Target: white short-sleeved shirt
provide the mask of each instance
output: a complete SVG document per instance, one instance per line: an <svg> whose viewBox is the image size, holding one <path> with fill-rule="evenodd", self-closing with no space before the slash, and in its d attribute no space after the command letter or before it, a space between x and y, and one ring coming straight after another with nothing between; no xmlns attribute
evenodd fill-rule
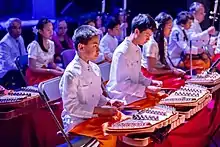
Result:
<svg viewBox="0 0 220 147"><path fill-rule="evenodd" d="M36 41L31 42L28 46L27 48L28 52L28 58L31 58L36 60L36 67L39 68L40 68L44 66L48 67L48 63L49 63L53 61L55 52L54 43L53 41L48 40L49 47L48 52L44 52L41 48L38 42Z"/></svg>
<svg viewBox="0 0 220 147"><path fill-rule="evenodd" d="M107 54L109 57L110 58L112 58L112 56L114 52L114 51L117 47L118 46L118 42L117 38L112 36L107 33L101 40L100 43L99 48L100 46L100 52L103 53Z"/></svg>
<svg viewBox="0 0 220 147"><path fill-rule="evenodd" d="M156 59L156 65L158 66L162 66L164 65L160 62L159 49L158 44L153 37L152 35L150 39L147 43L144 44L142 51L142 58L141 63L144 68L148 68L147 65L148 65L147 61L147 57L157 58ZM165 48L164 46L165 59L167 56L167 44L166 39L164 39L165 43L164 44Z"/></svg>

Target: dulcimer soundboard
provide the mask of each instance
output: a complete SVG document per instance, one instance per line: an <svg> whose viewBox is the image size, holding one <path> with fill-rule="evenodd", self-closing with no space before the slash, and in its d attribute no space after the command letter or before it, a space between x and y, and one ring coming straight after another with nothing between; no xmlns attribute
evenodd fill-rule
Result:
<svg viewBox="0 0 220 147"><path fill-rule="evenodd" d="M178 119L178 113L175 108L168 106L163 105L159 105L151 108L147 108L136 112L137 113L132 114L130 118L123 121L114 123L108 126L107 133L118 135L121 134L131 134L144 132L145 133L150 133L155 131L156 129L164 127L170 124Z"/></svg>

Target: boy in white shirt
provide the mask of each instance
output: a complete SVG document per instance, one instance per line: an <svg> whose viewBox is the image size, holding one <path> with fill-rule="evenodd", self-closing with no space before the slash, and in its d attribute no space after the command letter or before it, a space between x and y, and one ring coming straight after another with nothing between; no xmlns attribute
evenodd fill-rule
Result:
<svg viewBox="0 0 220 147"><path fill-rule="evenodd" d="M118 45L118 41L116 37L120 35L120 22L118 21L113 17L112 17L110 18L109 18L107 23L106 26L106 27L108 31L101 40L100 43L100 50L104 55L106 60L111 62L112 60L112 56L115 49L116 49Z"/></svg>
<svg viewBox="0 0 220 147"><path fill-rule="evenodd" d="M113 55L112 65L111 65L109 82L107 84L107 89L109 93L110 97L115 98L122 100L126 103L129 104L136 101L146 97L146 92L152 92L156 93L159 92L163 82L159 81L151 80L143 76L141 69L141 48L137 45L144 45L149 39L152 34L152 32L156 27L154 20L148 15L144 14L140 14L132 20L131 28L131 32L130 36L125 39L116 49Z"/></svg>
<svg viewBox="0 0 220 147"><path fill-rule="evenodd" d="M107 108L101 108L105 105L110 102L109 98L102 95L101 80L101 75L99 67L94 63L90 60L95 60L99 54L99 36L98 30L91 26L87 25L83 25L76 30L74 34L74 40L77 53L75 57L67 67L61 80L60 85L60 89L63 101L64 109L62 113L62 118L64 126L65 131L87 136L95 138L99 141L101 147L115 147L117 138L111 135L104 136L102 125L107 122L112 121L118 121L120 118L119 113L116 108L111 107ZM117 101L113 102L110 103L114 106L120 107L123 104Z"/></svg>

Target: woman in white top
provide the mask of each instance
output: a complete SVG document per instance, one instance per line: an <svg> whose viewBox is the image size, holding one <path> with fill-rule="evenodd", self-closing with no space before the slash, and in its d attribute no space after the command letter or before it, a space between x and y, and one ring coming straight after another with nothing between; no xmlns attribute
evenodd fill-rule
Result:
<svg viewBox="0 0 220 147"><path fill-rule="evenodd" d="M142 71L145 76L150 78L159 80L163 81L163 86L166 87L171 87L170 84L173 87L177 88L183 85L184 85L184 80L181 79L180 76L184 75L184 71L175 68L171 65L167 55L167 43L166 39L169 37L172 27L172 17L164 12L161 12L155 19L158 25L157 29L151 37L149 41L143 46L142 55ZM171 82L173 82L176 84L171 84Z"/></svg>
<svg viewBox="0 0 220 147"><path fill-rule="evenodd" d="M36 39L28 45L28 61L29 67L26 72L27 79L28 85L33 85L38 84L41 82L63 74L63 70L54 63L54 57L55 51L54 44L55 43L50 40L53 34L53 26L50 20L45 18L41 18L43 19L40 19L36 27L38 31L36 37Z"/></svg>

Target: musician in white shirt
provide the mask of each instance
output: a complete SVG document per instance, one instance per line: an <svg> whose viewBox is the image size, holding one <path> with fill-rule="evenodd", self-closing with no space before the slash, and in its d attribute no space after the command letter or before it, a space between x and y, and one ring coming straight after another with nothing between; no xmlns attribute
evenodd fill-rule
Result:
<svg viewBox="0 0 220 147"><path fill-rule="evenodd" d="M206 14L205 11L204 5L198 2L193 2L190 7L189 10L189 11L194 17L194 21L191 26L187 33L189 36L189 40L192 40L192 45L198 48L203 48L203 46L208 45L210 37L210 35L214 35L215 33L215 28L216 27L212 26L207 29L208 30L202 31L200 24L204 19ZM200 54L205 50L204 49L202 50L200 49L201 51L197 53Z"/></svg>
<svg viewBox="0 0 220 147"><path fill-rule="evenodd" d="M107 84L107 89L111 98L116 98L124 101L127 103L131 103L140 99L146 97L146 92L156 92L160 91L160 86L162 86L162 82L158 81L151 80L143 76L141 72L141 48L137 45L142 45L147 42L152 34L152 30L155 29L156 25L153 19L148 15L140 14L133 18L131 28L131 33L129 37L125 38L125 40L118 46L113 54L113 58L110 71L110 75L109 80ZM150 86L155 85L157 86Z"/></svg>
<svg viewBox="0 0 220 147"><path fill-rule="evenodd" d="M169 38L168 53L173 65L176 67L178 67L184 69L184 57L185 53L189 53L190 49L188 37L186 33L186 29L187 30L190 28L193 21L193 19L189 13L185 11L181 11L177 16L176 20L176 24L173 26L170 37ZM194 52L196 48L195 48L191 51Z"/></svg>
<svg viewBox="0 0 220 147"><path fill-rule="evenodd" d="M106 60L111 62L113 53L117 46L118 46L118 43L117 36L121 35L120 34L120 22L115 19L114 17L110 17L107 21L106 27L108 31L101 40L100 43L100 47L99 45L100 51L100 52L104 54Z"/></svg>
<svg viewBox="0 0 220 147"><path fill-rule="evenodd" d="M113 120L112 116L117 116L118 112L114 107L106 108L101 108L108 103L113 103L111 104L118 107L123 104L117 101L110 102L110 99L102 95L101 80L101 75L99 67L94 63L90 60L95 60L99 54L99 34L97 29L91 26L87 25L83 25L76 30L74 34L74 40L75 46L77 53L75 57L70 63L67 67L62 78L60 82L60 90L63 102L63 107L62 118L64 126L65 132L70 132L95 138L100 142L100 147L115 147L117 137L110 135L104 136L102 128L102 124Z"/></svg>
<svg viewBox="0 0 220 147"><path fill-rule="evenodd" d="M157 24L157 29L156 29L148 42L144 44L142 51L142 61L141 59L142 67L142 72L145 76L157 80L155 79L159 79L164 82L163 83L163 87L175 88L179 88L185 84L185 81L180 78L180 76L184 75L185 72L172 66L167 55L167 40L166 40L169 36L171 32L172 26L172 16L164 12L160 12L156 17L155 20Z"/></svg>

